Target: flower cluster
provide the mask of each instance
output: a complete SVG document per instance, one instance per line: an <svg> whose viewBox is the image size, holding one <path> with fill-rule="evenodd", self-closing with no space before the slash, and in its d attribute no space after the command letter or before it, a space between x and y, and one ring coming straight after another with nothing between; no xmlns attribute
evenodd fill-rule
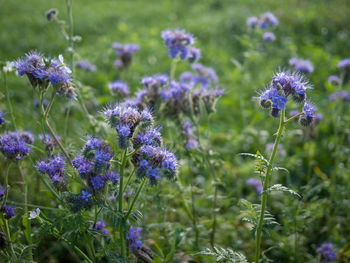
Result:
<svg viewBox="0 0 350 263"><path fill-rule="evenodd" d="M132 61L132 57L134 53L140 49L139 45L135 44L127 44L113 43L113 45L112 45L115 50L115 54L119 57L117 58L119 59L115 60L114 65L121 70L129 67Z"/></svg>
<svg viewBox="0 0 350 263"><path fill-rule="evenodd" d="M333 245L330 243L325 243L320 247L316 250L321 254L321 263L330 263L337 260L337 254L335 250L334 249Z"/></svg>
<svg viewBox="0 0 350 263"><path fill-rule="evenodd" d="M304 79L300 74L296 73L291 74L290 72L283 72L276 73L271 82L270 87L264 91L260 95L260 105L264 108L271 108L271 115L274 117L278 117L281 110L285 110L287 102L289 101L290 97L297 103L304 102L303 112L303 116L299 119L301 124L308 125L313 121L314 115L316 109L310 102L306 101L306 90L310 88L309 84Z"/></svg>
<svg viewBox="0 0 350 263"><path fill-rule="evenodd" d="M0 210L2 212L6 215L3 216L7 219L9 219L15 216L15 213L13 208L9 205L3 205Z"/></svg>
<svg viewBox="0 0 350 263"><path fill-rule="evenodd" d="M252 28L254 28L257 26L258 26L262 29L266 29L269 27L276 27L279 23L279 22L275 15L271 12L267 12L260 15L260 18L256 17L257 16L249 17L247 19L247 25ZM268 42L275 40L275 35L271 32L265 32L263 35L263 41Z"/></svg>
<svg viewBox="0 0 350 263"><path fill-rule="evenodd" d="M93 224L90 225L90 229L95 229L99 231L104 235L108 236L109 234L109 232L106 228L105 230L106 224L105 225L104 221L97 221L95 225Z"/></svg>
<svg viewBox="0 0 350 263"><path fill-rule="evenodd" d="M82 61L77 61L75 64L75 66L79 69L91 72L95 72L96 70L96 66L90 63L89 61L85 60L80 60Z"/></svg>
<svg viewBox="0 0 350 263"><path fill-rule="evenodd" d="M294 68L294 70L299 72L308 74L313 72L314 70L314 68L312 64L309 60L299 59L294 57L289 60L289 64Z"/></svg>
<svg viewBox="0 0 350 263"><path fill-rule="evenodd" d="M339 98L341 98L343 101L350 102L350 94L346 91L345 90L343 91L336 92L330 95L329 98L330 101L333 101Z"/></svg>
<svg viewBox="0 0 350 263"><path fill-rule="evenodd" d="M339 85L341 84L341 80L338 76L334 75L330 75L332 76L329 76L328 81L330 84L335 85Z"/></svg>
<svg viewBox="0 0 350 263"><path fill-rule="evenodd" d="M41 143L45 145L45 148L47 152L53 152L56 145L56 141L55 140L50 134L46 133L45 135L41 134L40 133L39 138L41 142ZM56 135L57 138L60 142L60 137Z"/></svg>
<svg viewBox="0 0 350 263"><path fill-rule="evenodd" d="M4 117L6 114L6 112L0 111L0 125L2 125L5 121Z"/></svg>
<svg viewBox="0 0 350 263"><path fill-rule="evenodd" d="M165 44L168 48L169 57L174 58L178 56L183 60L185 59L189 59L190 61L194 61L200 58L200 54L199 50L192 47L194 43L194 38L192 34L187 33L183 30L176 29L174 30L166 30L161 32L161 36L163 39Z"/></svg>
<svg viewBox="0 0 350 263"><path fill-rule="evenodd" d="M82 151L81 155L77 156L73 161L73 166L77 169L80 176L85 180L90 188L92 193L96 195L99 191L103 189L107 181L111 181L112 183L116 183L119 179L119 174L112 171L110 171L110 162L113 156L113 154L109 146L105 143L94 137L90 137L92 138L88 139Z"/></svg>
<svg viewBox="0 0 350 263"><path fill-rule="evenodd" d="M184 136L186 139L186 147L190 150L198 148L198 142L195 136L191 127L191 122L183 122L182 125L182 132Z"/></svg>
<svg viewBox="0 0 350 263"><path fill-rule="evenodd" d="M120 148L125 149L129 146L130 139L133 137L136 128L139 124L143 127L150 127L153 123L153 118L151 112L147 108L142 110L142 111L133 106L118 104L112 105L107 107L104 112L106 118L109 124L114 128L115 128L118 133L119 144Z"/></svg>
<svg viewBox="0 0 350 263"><path fill-rule="evenodd" d="M142 247L142 240L141 242L142 234L142 228L138 227L130 227L127 236L126 234L126 238L129 243L130 247L132 250L141 249Z"/></svg>
<svg viewBox="0 0 350 263"><path fill-rule="evenodd" d="M350 58L346 58L341 60L338 62L338 67L339 69L349 71L350 69Z"/></svg>
<svg viewBox="0 0 350 263"><path fill-rule="evenodd" d="M20 76L27 75L28 78L33 87L41 87L46 88L49 83L54 87L57 93L65 96L70 99L76 98L75 90L72 86L71 81L71 70L64 64L62 55L59 56L59 60L55 59L51 59L45 58L42 55L35 51L29 52L31 53L26 54L24 58L17 60L16 65L17 71Z"/></svg>
<svg viewBox="0 0 350 263"><path fill-rule="evenodd" d="M30 145L33 144L34 140L33 136L28 132L19 133L17 132L10 132L8 133L2 134L0 137L0 150L5 156L7 159L15 161L21 159L27 155L28 155L31 150L31 149Z"/></svg>
<svg viewBox="0 0 350 263"><path fill-rule="evenodd" d="M110 90L111 90L113 94L117 95L117 96L122 98L127 97L130 93L130 91L127 83L119 80L118 80L108 83L108 86Z"/></svg>
<svg viewBox="0 0 350 263"><path fill-rule="evenodd" d="M47 20L49 21L56 17L58 14L58 10L54 8L53 8L49 10L48 10L45 15Z"/></svg>
<svg viewBox="0 0 350 263"><path fill-rule="evenodd" d="M249 178L251 179L248 179L246 183L247 183L247 185L253 188L256 192L256 193L260 195L261 194L263 190L263 186L261 180L253 178Z"/></svg>
<svg viewBox="0 0 350 263"><path fill-rule="evenodd" d="M41 161L37 162L37 168L40 172L45 173L50 177L56 187L65 183L65 162L61 155L57 154L56 156L52 156L52 157L45 161Z"/></svg>

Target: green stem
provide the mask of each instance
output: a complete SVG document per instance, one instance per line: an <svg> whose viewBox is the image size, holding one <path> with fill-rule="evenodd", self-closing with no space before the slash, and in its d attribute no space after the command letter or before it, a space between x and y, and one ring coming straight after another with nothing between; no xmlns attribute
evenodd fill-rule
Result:
<svg viewBox="0 0 350 263"><path fill-rule="evenodd" d="M10 187L8 183L8 182L9 171L11 163L8 163L5 176L5 188L6 186L5 190L3 202L2 206L4 206L6 204L8 196L8 194Z"/></svg>
<svg viewBox="0 0 350 263"><path fill-rule="evenodd" d="M197 225L196 215L195 204L195 199L193 190L191 185L191 193L192 215L192 221L195 233L195 249L198 250L199 246L199 233Z"/></svg>
<svg viewBox="0 0 350 263"><path fill-rule="evenodd" d="M269 183L272 167L272 165L276 155L280 139L281 139L282 134L285 124L284 120L285 116L285 111L281 110L280 122L277 134L272 152L269 161L268 167L266 171L265 178L263 184L262 198L261 205L261 210L258 224L256 234L256 246L255 263L258 263L260 258L261 236L264 218L267 200L268 195L267 191Z"/></svg>
<svg viewBox="0 0 350 263"><path fill-rule="evenodd" d="M130 215L137 200L139 196L146 181L146 177L144 177L141 184L138 189L129 209L125 217L125 221L127 220Z"/></svg>
<svg viewBox="0 0 350 263"><path fill-rule="evenodd" d="M97 222L98 216L102 210L103 208L102 206L97 212L97 206L95 206L95 217L94 221L93 228L95 228Z"/></svg>
<svg viewBox="0 0 350 263"><path fill-rule="evenodd" d="M8 111L9 111L11 118L11 123L15 131L16 130L17 130L16 124L15 122L15 118L13 114L13 110L9 94L7 83L6 72L4 72L4 83L6 95Z"/></svg>
<svg viewBox="0 0 350 263"><path fill-rule="evenodd" d="M124 188L123 192L125 192L125 190L126 190L128 185L129 185L130 182L132 177L136 170L136 167L135 167L132 172L128 178L128 180L125 185Z"/></svg>
<svg viewBox="0 0 350 263"><path fill-rule="evenodd" d="M119 190L119 197L118 195L119 201L119 212L122 216L123 212L123 183L124 171L126 163L127 157L127 149L125 149L125 150L122 157L122 161L120 169L120 173ZM119 228L121 245L121 253L123 258L127 257L126 256L126 244L124 226L123 227L124 217L122 221L120 224Z"/></svg>
<svg viewBox="0 0 350 263"><path fill-rule="evenodd" d="M173 59L171 63L170 74L170 79L171 81L175 79L176 67L179 60L179 58L177 57Z"/></svg>
<svg viewBox="0 0 350 263"><path fill-rule="evenodd" d="M285 121L284 120L284 125L285 125L292 121L300 116L304 115L302 114L304 113L300 113L292 117Z"/></svg>
<svg viewBox="0 0 350 263"><path fill-rule="evenodd" d="M5 226L6 233L7 239L9 243L11 254L13 256L11 257L16 259L16 255L14 250L11 238L11 236L9 228L8 222L7 218L6 220L2 214L1 216Z"/></svg>

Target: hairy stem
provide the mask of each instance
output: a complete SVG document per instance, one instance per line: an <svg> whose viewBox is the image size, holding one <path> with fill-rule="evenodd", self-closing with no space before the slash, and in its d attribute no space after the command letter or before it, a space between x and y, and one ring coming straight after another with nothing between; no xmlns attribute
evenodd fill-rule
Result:
<svg viewBox="0 0 350 263"><path fill-rule="evenodd" d="M125 217L125 221L127 220L130 215L137 200L139 196L146 181L146 177L144 177L141 184L138 189L129 209Z"/></svg>
<svg viewBox="0 0 350 263"><path fill-rule="evenodd" d="M275 158L278 147L282 134L285 124L284 119L285 115L285 111L281 110L280 122L277 134L272 152L270 157L268 166L265 174L265 178L263 184L263 188L261 204L261 210L258 224L256 234L256 246L255 263L259 263L260 254L261 254L260 250L261 244L261 236L264 218L267 200L268 195L267 191L269 184L270 177L272 169L272 165Z"/></svg>
<svg viewBox="0 0 350 263"><path fill-rule="evenodd" d="M122 216L123 212L123 183L124 171L126 163L127 157L127 149L125 149L125 150L122 157L122 161L120 169L120 173L119 190L119 197L118 195L119 201L119 212ZM124 227L123 222L124 224L124 217L123 219L119 226L120 237L121 247L121 253L123 258L127 257L126 256L126 244Z"/></svg>

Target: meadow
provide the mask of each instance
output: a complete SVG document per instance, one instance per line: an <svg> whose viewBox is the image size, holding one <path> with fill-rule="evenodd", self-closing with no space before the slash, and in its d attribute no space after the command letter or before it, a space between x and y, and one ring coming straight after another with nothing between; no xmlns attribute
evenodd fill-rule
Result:
<svg viewBox="0 0 350 263"><path fill-rule="evenodd" d="M0 1L0 262L277 262L350 262L350 228L349 224L350 162L350 55L349 2L345 0L278 1L180 0L174 1L48 0Z"/></svg>

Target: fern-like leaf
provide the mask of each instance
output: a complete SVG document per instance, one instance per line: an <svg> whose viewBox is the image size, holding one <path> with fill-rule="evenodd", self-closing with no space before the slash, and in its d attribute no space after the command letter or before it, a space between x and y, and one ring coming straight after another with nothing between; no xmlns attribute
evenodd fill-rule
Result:
<svg viewBox="0 0 350 263"><path fill-rule="evenodd" d="M281 192L285 192L289 193L294 196L299 197L297 198L301 199L301 196L295 191L291 189L287 188L287 187L280 184L276 184L272 186L267 189L268 192L277 191Z"/></svg>
<svg viewBox="0 0 350 263"><path fill-rule="evenodd" d="M211 256L216 258L216 262L222 262L241 263L248 263L247 259L246 258L242 253L238 252L235 251L230 248L225 249L223 248L218 247L214 247L214 249L212 250L208 248L205 250L195 254L196 255L204 255Z"/></svg>

